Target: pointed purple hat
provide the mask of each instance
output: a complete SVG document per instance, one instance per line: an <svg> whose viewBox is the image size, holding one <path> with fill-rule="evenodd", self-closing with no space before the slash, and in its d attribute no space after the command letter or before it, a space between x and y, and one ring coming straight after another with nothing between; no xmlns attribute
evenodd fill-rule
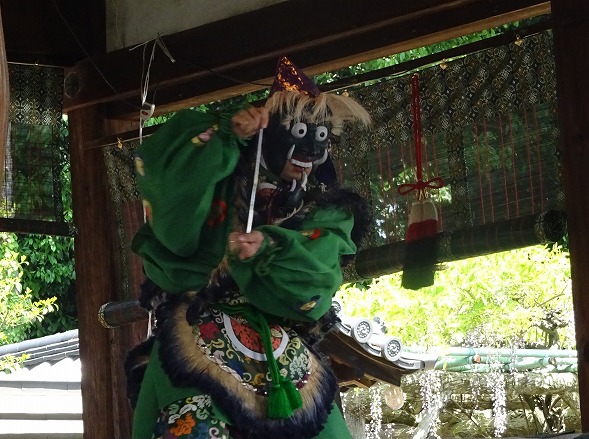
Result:
<svg viewBox="0 0 589 439"><path fill-rule="evenodd" d="M278 91L292 91L299 92L312 97L317 97L320 93L320 91L313 81L309 78L301 71L286 57L281 57L278 62L275 78L269 95L271 95Z"/></svg>

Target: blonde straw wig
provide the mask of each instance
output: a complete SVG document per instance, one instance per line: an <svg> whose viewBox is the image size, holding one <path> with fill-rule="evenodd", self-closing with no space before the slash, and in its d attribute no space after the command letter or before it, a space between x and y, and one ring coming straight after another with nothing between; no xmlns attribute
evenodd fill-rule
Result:
<svg viewBox="0 0 589 439"><path fill-rule="evenodd" d="M341 134L344 123L352 121L368 125L371 119L367 111L351 97L330 93L320 93L316 98L296 91L277 91L270 96L265 105L270 114L281 114L281 123L288 127L292 121L297 122L301 121L319 124L331 124L332 134L337 135Z"/></svg>

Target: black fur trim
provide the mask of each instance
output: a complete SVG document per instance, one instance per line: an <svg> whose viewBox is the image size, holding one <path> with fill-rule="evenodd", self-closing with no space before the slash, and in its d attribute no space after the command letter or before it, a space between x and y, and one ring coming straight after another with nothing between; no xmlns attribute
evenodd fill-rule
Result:
<svg viewBox="0 0 589 439"><path fill-rule="evenodd" d="M127 385L127 396L132 407L135 408L143 379L155 340L155 336L150 338L139 344L128 352L124 365L124 370L126 375Z"/></svg>
<svg viewBox="0 0 589 439"><path fill-rule="evenodd" d="M186 318L189 324L193 324L211 303L218 302L224 298L233 294L238 288L234 280L227 270L223 269L222 266L213 273L207 286L199 291L196 295L191 295L188 302L189 306L186 314Z"/></svg>
<svg viewBox="0 0 589 439"><path fill-rule="evenodd" d="M291 327L305 342L309 346L315 346L324 339L326 335L332 331L341 320L337 315L335 308L331 307L321 318L314 322L306 323L308 322L292 322Z"/></svg>
<svg viewBox="0 0 589 439"><path fill-rule="evenodd" d="M176 308L163 324L159 331L160 347L159 354L164 370L168 375L173 385L179 387L196 387L210 395L218 406L231 418L232 422L247 439L301 439L312 438L319 434L333 406L333 402L338 389L337 380L326 359L309 348L312 355L313 370L306 385L300 391L303 401L303 407L297 410L291 417L283 419L270 419L266 417L267 398L248 389L228 372L222 369L205 355L196 344L192 332L192 328L185 320L187 305L179 302Z"/></svg>
<svg viewBox="0 0 589 439"><path fill-rule="evenodd" d="M190 325L194 325L199 317L203 314L209 304L208 300L199 293L194 299L195 300L191 303L189 305L186 312L186 320Z"/></svg>
<svg viewBox="0 0 589 439"><path fill-rule="evenodd" d="M154 301L158 302L163 300L164 292L162 289L149 278L146 278L144 282L140 285L140 294L138 300L140 305L148 311L154 309Z"/></svg>

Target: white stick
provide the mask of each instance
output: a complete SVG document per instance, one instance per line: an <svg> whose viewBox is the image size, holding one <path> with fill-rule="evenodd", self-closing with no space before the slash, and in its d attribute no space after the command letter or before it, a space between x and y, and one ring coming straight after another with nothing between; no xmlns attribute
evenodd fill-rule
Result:
<svg viewBox="0 0 589 439"><path fill-rule="evenodd" d="M256 195L256 191L258 183L260 162L261 158L261 152L263 133L263 129L259 130L256 157L252 189L251 193L247 225L246 229L246 233L251 233L253 223L254 207Z"/></svg>

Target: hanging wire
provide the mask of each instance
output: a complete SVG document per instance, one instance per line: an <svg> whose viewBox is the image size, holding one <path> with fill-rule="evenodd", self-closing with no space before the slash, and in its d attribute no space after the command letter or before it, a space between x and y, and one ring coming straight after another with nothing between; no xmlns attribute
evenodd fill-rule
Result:
<svg viewBox="0 0 589 439"><path fill-rule="evenodd" d="M130 52L138 47L144 46L143 47L142 66L140 84L141 90L141 102L139 118L139 143L141 144L143 140L143 129L146 121L150 119L153 114L155 106L153 103L147 103L147 95L149 88L149 83L151 66L155 56L155 51L157 44L155 39L140 44L129 49ZM148 64L146 70L145 65L146 52L150 42L153 42Z"/></svg>
<svg viewBox="0 0 589 439"><path fill-rule="evenodd" d="M204 71L211 73L216 76L238 84L249 84L269 88L273 85L272 84L264 83L253 81L244 81L230 75L225 74L193 62L194 61L180 60L179 59L179 63Z"/></svg>
<svg viewBox="0 0 589 439"><path fill-rule="evenodd" d="M53 0L53 5L57 13L87 59L92 65L104 82L112 91L116 95L120 94L118 90L111 83L82 43L69 23L61 11L56 0ZM271 84L267 84L241 80L232 76L221 73L217 71L189 61L183 60L181 63L212 74L219 77L238 84L250 84L270 88ZM128 50L132 50L138 47L145 46L153 41L156 46L157 44L173 63L177 61L170 53L162 38L162 35L158 33L158 35L155 39L149 40L134 47ZM141 108L125 100L120 100L125 104L137 110L138 108L141 112ZM144 94L142 86L142 98ZM150 78L147 75L147 80ZM151 58L150 65L152 60ZM143 70L142 77L143 79ZM118 27L117 32L118 35Z"/></svg>
<svg viewBox="0 0 589 439"><path fill-rule="evenodd" d="M91 56L79 39L67 20L63 15L57 4L56 0L53 0L53 4L56 11L63 22L78 45L89 61L93 66L97 72L101 77L105 83L114 93L118 95L119 93L106 77ZM137 106L132 104L124 99L122 102L131 107L137 109Z"/></svg>
<svg viewBox="0 0 589 439"><path fill-rule="evenodd" d="M162 35L158 33L157 37L153 39L130 48L129 51L135 50L139 47L143 47L142 64L140 85L141 89L141 106L139 118L139 142L142 143L143 137L143 129L145 125L145 122L151 118L155 109L155 97L157 90L157 85L155 87L151 102L147 102L149 87L151 67L155 57L155 50L158 45L172 63L176 62L175 58L173 57L162 39ZM152 43L151 52L147 66L147 68L145 67L146 61L146 53L150 43Z"/></svg>

